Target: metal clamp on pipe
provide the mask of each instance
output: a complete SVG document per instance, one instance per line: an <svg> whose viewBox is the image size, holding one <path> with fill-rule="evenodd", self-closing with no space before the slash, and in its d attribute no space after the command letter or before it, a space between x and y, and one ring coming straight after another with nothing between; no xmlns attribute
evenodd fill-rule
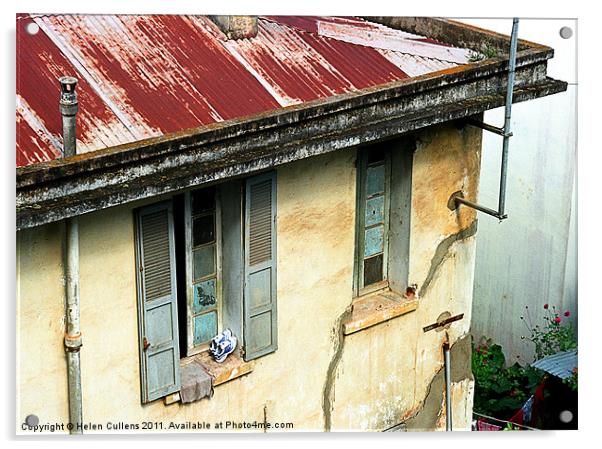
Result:
<svg viewBox="0 0 602 449"><path fill-rule="evenodd" d="M64 339L64 347L67 352L79 352L81 347L83 346L82 337L80 332L76 335L70 335L65 332Z"/></svg>

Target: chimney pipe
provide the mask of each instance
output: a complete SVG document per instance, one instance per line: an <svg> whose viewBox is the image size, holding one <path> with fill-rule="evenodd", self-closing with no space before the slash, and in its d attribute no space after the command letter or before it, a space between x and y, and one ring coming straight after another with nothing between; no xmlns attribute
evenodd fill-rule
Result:
<svg viewBox="0 0 602 449"><path fill-rule="evenodd" d="M77 79L71 76L64 76L59 79L61 86L60 111L62 116L63 132L63 156L68 157L76 154L76 115L78 111L78 103L76 91Z"/></svg>

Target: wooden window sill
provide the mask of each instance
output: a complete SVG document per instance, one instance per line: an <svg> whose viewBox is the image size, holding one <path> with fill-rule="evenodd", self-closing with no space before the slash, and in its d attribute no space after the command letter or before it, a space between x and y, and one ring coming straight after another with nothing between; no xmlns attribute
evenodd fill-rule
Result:
<svg viewBox="0 0 602 449"><path fill-rule="evenodd" d="M213 378L213 387L217 386L252 372L253 368L253 362L245 362L236 349L236 351L229 355L224 362L220 363L216 362L207 350L195 355L181 360L181 364L189 363L193 360L198 361Z"/></svg>
<svg viewBox="0 0 602 449"><path fill-rule="evenodd" d="M181 367L193 361L198 361L213 379L213 388L243 376L252 372L254 366L253 362L245 362L237 351L228 356L223 363L217 363L207 350L180 360ZM176 392L164 398L165 405L169 405L176 402L180 401L180 393Z"/></svg>
<svg viewBox="0 0 602 449"><path fill-rule="evenodd" d="M343 332L345 336L362 330L416 310L418 306L418 300L416 297L408 298L390 290L382 290L359 298L354 301L352 313L351 317L343 323Z"/></svg>

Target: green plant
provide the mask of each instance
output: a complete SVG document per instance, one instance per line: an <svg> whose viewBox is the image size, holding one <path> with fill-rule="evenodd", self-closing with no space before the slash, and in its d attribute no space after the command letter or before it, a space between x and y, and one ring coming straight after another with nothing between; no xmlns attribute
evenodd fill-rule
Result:
<svg viewBox="0 0 602 449"><path fill-rule="evenodd" d="M472 363L472 369L475 380L474 408L476 412L494 416L505 419L510 418L515 411L520 408L533 392L543 377L541 372L530 367L523 367L516 363L510 366L505 366L506 361L501 346L493 343L491 339L484 339L475 348L473 344Z"/></svg>
<svg viewBox="0 0 602 449"><path fill-rule="evenodd" d="M520 428L519 427L515 425L510 422L508 422L504 428L501 430L505 431L520 430Z"/></svg>
<svg viewBox="0 0 602 449"><path fill-rule="evenodd" d="M578 348L575 333L571 323L564 321L557 311L555 306L549 307L549 304L544 304L543 308L545 310L543 318L544 322L541 326L537 324L534 326L530 323L526 323L525 316L530 321L528 314L528 306L525 307L526 311L525 315L520 317L523 321L530 332L530 337L521 337L526 338L534 343L535 347L535 358L538 360L544 357L555 354L560 351L566 351ZM571 315L568 309L562 314L567 318Z"/></svg>
<svg viewBox="0 0 602 449"><path fill-rule="evenodd" d="M493 47L486 45L482 52L478 52L470 51L468 61L472 63L472 62L476 62L491 58L497 57L497 50Z"/></svg>

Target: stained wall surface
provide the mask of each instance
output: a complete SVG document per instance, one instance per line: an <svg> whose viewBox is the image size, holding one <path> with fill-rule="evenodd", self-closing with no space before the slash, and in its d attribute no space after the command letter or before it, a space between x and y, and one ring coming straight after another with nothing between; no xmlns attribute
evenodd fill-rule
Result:
<svg viewBox="0 0 602 449"><path fill-rule="evenodd" d="M467 334L470 325L476 230L475 215L471 210L452 211L446 207L451 193L463 189L469 198L476 196L480 161L480 130L442 125L418 133L413 164L409 283L418 285L419 307L410 313L342 338L339 319L352 302L356 188L355 149L343 150L277 167L277 213L278 351L255 360L253 372L216 387L214 397L193 403L165 405L162 400L140 405L140 387L133 209L142 203L113 208L80 217L80 268L82 349L81 360L84 422L102 424L106 433L108 423L161 422L164 430L172 423L225 420L245 422L292 422L295 430L384 430L420 414L433 393L429 387L443 366L441 346L446 332L423 333L422 327L436 321L441 312L464 313L464 318L447 329L452 345ZM65 354L63 350L64 314L60 224L51 224L18 233L18 370L17 431L27 414L38 414L41 423L68 422ZM472 380L469 371L453 384L454 427L469 428L472 402ZM438 390L437 407L423 430L445 428L444 403ZM470 352L463 351L451 363L470 368Z"/></svg>

